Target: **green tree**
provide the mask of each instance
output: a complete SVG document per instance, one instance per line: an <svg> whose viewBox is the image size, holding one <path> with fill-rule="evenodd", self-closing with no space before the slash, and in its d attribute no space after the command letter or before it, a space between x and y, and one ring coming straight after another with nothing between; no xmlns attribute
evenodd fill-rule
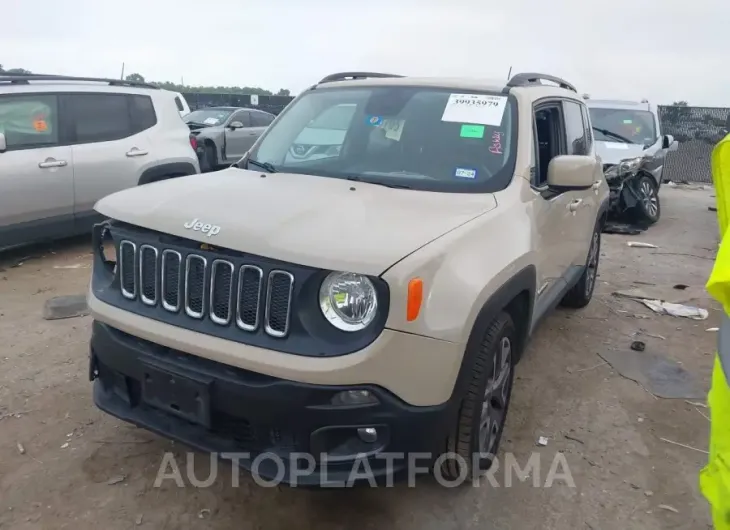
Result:
<svg viewBox="0 0 730 530"><path fill-rule="evenodd" d="M278 96L290 96L291 94L289 89L286 89L282 88L275 94Z"/></svg>
<svg viewBox="0 0 730 530"><path fill-rule="evenodd" d="M28 70L21 68L16 68L4 69L2 64L0 64L0 73L7 74L25 74L23 75L31 74L32 72Z"/></svg>
<svg viewBox="0 0 730 530"><path fill-rule="evenodd" d="M145 81L144 77L141 74L137 73L134 73L127 75L125 79L126 81L133 82L144 83Z"/></svg>

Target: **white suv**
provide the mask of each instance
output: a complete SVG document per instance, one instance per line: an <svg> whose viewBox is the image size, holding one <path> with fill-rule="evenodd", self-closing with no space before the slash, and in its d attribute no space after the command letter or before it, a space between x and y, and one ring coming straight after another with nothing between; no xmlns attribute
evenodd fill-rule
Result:
<svg viewBox="0 0 730 530"><path fill-rule="evenodd" d="M187 127L181 119L175 100L176 94L148 84L113 80L42 75L0 75L0 249L88 232L99 217L93 210L94 204L104 196L123 189L169 178L200 173L199 165Z"/></svg>

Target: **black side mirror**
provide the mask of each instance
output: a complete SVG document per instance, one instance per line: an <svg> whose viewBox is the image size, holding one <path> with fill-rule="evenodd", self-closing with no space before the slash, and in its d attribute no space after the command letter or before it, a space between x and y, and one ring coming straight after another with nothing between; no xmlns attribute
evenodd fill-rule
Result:
<svg viewBox="0 0 730 530"><path fill-rule="evenodd" d="M674 143L674 139L672 135L664 135L662 139L662 148L664 149L668 149Z"/></svg>

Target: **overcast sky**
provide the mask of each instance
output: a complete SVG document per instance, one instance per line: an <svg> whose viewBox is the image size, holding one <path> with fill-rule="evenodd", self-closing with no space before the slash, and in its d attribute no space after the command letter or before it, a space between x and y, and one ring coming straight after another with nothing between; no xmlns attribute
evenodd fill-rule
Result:
<svg viewBox="0 0 730 530"><path fill-rule="evenodd" d="M139 72L149 80L167 80L196 85L249 85L275 90L284 87L297 92L330 72L350 70L371 70L420 75L505 78L511 65L514 71L540 71L565 77L594 98L647 98L660 105L683 99L694 105L730 106L730 64L722 50L730 50L730 3L719 0L551 0L331 0L41 0L0 0L3 21L0 31L0 64L42 73L118 77L125 61L126 73Z"/></svg>

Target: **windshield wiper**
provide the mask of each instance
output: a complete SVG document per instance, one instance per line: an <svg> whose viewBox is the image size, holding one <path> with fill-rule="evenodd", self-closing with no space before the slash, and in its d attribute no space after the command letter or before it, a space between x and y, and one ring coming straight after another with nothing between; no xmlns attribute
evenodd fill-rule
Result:
<svg viewBox="0 0 730 530"><path fill-rule="evenodd" d="M265 170L270 173L276 173L277 171L275 167L271 163L267 162L261 162L250 158L246 160L247 167L253 165L261 168Z"/></svg>
<svg viewBox="0 0 730 530"><path fill-rule="evenodd" d="M592 129L597 131L605 135L605 136L609 136L615 138L624 143L633 144L634 142L627 138L609 130L600 128L593 126Z"/></svg>
<svg viewBox="0 0 730 530"><path fill-rule="evenodd" d="M374 181L363 179L359 177L353 176L349 176L344 178L350 181L361 182L397 189L412 189L411 187L406 185L402 184L387 183L379 181Z"/></svg>

